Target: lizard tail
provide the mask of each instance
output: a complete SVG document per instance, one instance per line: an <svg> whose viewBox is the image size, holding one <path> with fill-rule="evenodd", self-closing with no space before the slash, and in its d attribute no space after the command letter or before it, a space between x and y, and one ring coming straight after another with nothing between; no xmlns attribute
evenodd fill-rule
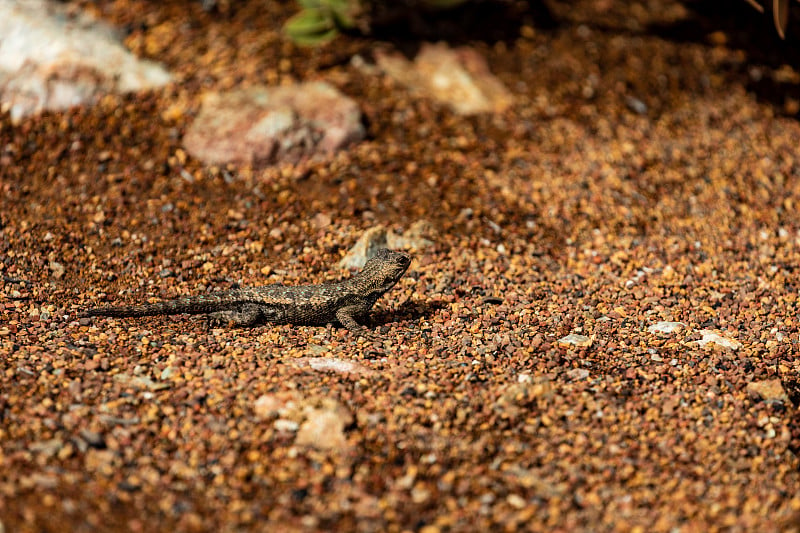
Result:
<svg viewBox="0 0 800 533"><path fill-rule="evenodd" d="M109 306L89 309L79 315L79 317L107 316L114 317L138 317L162 315L189 314L204 314L224 310L226 304L233 303L221 295L210 294L199 296L189 296L155 303L126 306Z"/></svg>

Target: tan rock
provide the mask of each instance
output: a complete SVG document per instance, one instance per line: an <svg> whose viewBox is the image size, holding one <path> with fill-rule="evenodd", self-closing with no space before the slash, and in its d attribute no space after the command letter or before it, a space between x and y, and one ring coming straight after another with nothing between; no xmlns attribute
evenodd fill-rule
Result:
<svg viewBox="0 0 800 533"><path fill-rule="evenodd" d="M414 91L433 98L447 105L460 114L467 115L488 112L501 112L514 102L512 95L499 79L492 74L484 57L472 48L464 47L453 50L443 43L436 44L424 44L412 64L399 54L377 53L376 58L379 67L390 76Z"/></svg>

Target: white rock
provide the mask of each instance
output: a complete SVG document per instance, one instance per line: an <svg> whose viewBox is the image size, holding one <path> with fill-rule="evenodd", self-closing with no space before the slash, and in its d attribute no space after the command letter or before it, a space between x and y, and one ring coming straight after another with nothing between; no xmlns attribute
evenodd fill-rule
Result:
<svg viewBox="0 0 800 533"><path fill-rule="evenodd" d="M574 345L580 347L587 347L591 346L592 342L591 338L586 336L572 333L562 338L557 341L561 344L570 345Z"/></svg>
<svg viewBox="0 0 800 533"><path fill-rule="evenodd" d="M151 61L138 59L125 49L109 26L84 14L72 17L61 4L42 0L1 0L0 5L0 99L2 111L9 111L15 124L22 118L46 110L59 110L98 99L101 95L112 91L131 92L161 86L171 81L171 75L162 67Z"/></svg>
<svg viewBox="0 0 800 533"><path fill-rule="evenodd" d="M648 327L648 332L652 334L662 333L663 334L671 334L681 330L686 327L684 323L680 322L666 321L661 321Z"/></svg>
<svg viewBox="0 0 800 533"><path fill-rule="evenodd" d="M701 340L695 342L701 346L704 346L710 343L716 344L720 346L734 350L738 350L741 346L740 341L722 336L715 332L706 329L700 331L702 336Z"/></svg>

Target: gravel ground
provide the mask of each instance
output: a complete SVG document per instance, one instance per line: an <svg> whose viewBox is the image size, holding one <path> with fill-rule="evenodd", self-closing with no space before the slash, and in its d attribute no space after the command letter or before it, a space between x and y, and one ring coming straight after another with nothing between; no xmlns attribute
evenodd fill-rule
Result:
<svg viewBox="0 0 800 533"><path fill-rule="evenodd" d="M543 28L525 11L502 43L473 43L517 98L503 114L464 118L349 64L350 56L408 44L345 37L322 49L296 49L279 34L280 24L294 8L269 1L224 2L222 14L203 13L199 2L85 1L84 6L130 31L125 44L138 54L164 62L179 77L172 89L129 97L108 97L100 105L27 120L17 127L0 118L0 371L0 530L8 531L502 531L772 531L800 529L800 372L797 268L800 263L800 127L796 119L800 73L783 64L797 58L745 4L731 13L695 12L673 2L550 2L557 25ZM378 303L370 321L384 341L366 342L339 328L275 326L245 330L207 329L198 317L77 320L77 312L96 303L137 301L248 284L319 282L348 275L334 266L364 231L381 223L399 233L423 219L437 229L434 246L417 251L408 275ZM326 163L261 170L206 167L185 155L179 140L198 109L201 90L297 80L325 79L358 101L366 117L368 139Z"/></svg>

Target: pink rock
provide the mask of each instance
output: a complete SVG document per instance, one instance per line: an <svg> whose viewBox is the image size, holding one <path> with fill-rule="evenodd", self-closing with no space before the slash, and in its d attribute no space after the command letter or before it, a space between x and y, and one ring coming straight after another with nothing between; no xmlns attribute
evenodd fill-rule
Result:
<svg viewBox="0 0 800 533"><path fill-rule="evenodd" d="M269 87L256 87L223 93L210 93L204 96L201 110L184 137L184 146L191 155L209 164L233 163L243 165L259 166L283 162L295 163L319 155L327 155L363 138L364 132L357 104L325 82L310 82L291 86Z"/></svg>

